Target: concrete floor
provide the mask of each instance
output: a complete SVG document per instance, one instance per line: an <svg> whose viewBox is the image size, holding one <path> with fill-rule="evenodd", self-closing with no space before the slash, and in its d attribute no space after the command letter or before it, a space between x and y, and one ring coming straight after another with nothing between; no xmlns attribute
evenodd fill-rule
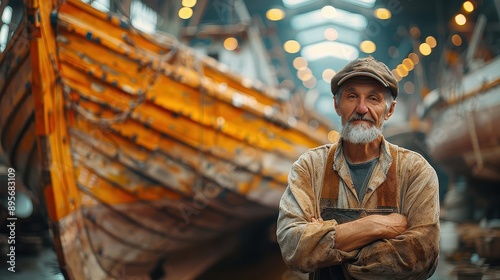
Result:
<svg viewBox="0 0 500 280"><path fill-rule="evenodd" d="M277 247L271 247L260 256L242 261L222 264L209 270L203 275L198 278L198 280L233 279L251 280L255 279L264 280L295 280L306 279L304 275L296 274L289 271L283 263L279 251ZM50 245L46 243L38 249L36 253L30 252L29 248L25 248L24 252L19 252L16 258L16 272L12 273L7 270L8 266L5 261L0 261L0 279L19 280L64 280L58 266L55 253ZM450 257L454 252L461 251L456 242L458 241L456 229L447 222L442 222L441 245L442 251L440 255L440 262L435 273L430 279L433 280L453 280L458 279L456 272L456 268L469 261L468 259L450 260ZM500 279L500 267L490 267L483 276L482 280ZM6 257L6 252L2 251L2 259Z"/></svg>
<svg viewBox="0 0 500 280"><path fill-rule="evenodd" d="M64 278L59 267L55 252L49 243L35 245L31 244L28 246L23 246L17 243L16 249L15 272L8 271L9 265L6 261L0 261L0 279L11 280L64 280ZM2 245L1 259L4 260L7 254Z"/></svg>

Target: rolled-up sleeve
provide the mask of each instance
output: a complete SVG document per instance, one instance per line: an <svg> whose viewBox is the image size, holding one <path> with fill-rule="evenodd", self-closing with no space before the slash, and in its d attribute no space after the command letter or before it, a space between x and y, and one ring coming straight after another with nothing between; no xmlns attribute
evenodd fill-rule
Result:
<svg viewBox="0 0 500 280"><path fill-rule="evenodd" d="M283 258L286 264L292 269L304 272L311 272L319 268L341 263L346 259L352 259L356 255L357 251L349 252L344 252L333 248L335 244L336 221L310 222L312 218L319 218L320 213L316 209L316 197L312 182L317 176L311 176L315 171L306 158L302 157L294 163L289 174L288 181L288 185L281 199L279 207L279 215L277 223L277 236Z"/></svg>
<svg viewBox="0 0 500 280"><path fill-rule="evenodd" d="M421 156L414 156L413 162L419 164L413 164L408 177L408 187L403 197L403 205L402 214L408 217L409 229L395 239L384 239L373 243L361 249L355 262L348 265L349 274L358 280L371 279L428 279L436 269L439 251L439 212L438 179L435 171Z"/></svg>

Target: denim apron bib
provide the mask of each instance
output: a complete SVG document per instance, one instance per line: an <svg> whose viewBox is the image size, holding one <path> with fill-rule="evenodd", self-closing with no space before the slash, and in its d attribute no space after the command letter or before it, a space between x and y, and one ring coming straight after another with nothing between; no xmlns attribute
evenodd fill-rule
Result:
<svg viewBox="0 0 500 280"><path fill-rule="evenodd" d="M323 184L320 201L321 216L323 220L336 220L338 224L349 222L369 215L376 214L385 215L398 212L397 203L398 194L397 189L398 188L397 181L397 147L389 146L390 153L393 160L387 174L386 180L376 189L377 197L377 208L373 209L353 208L337 208L339 192L339 187L340 179L338 173L333 168L334 157L337 145L333 145L330 149L325 167L323 178ZM317 270L309 275L309 280L339 280L352 279L350 276L345 277L343 265L334 265L327 267L321 268Z"/></svg>

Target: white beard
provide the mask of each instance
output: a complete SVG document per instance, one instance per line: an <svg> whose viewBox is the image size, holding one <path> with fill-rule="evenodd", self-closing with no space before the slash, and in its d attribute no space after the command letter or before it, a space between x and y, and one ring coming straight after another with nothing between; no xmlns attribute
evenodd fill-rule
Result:
<svg viewBox="0 0 500 280"><path fill-rule="evenodd" d="M382 128L383 124L379 127L365 123L354 125L350 122L347 123L342 129L341 133L341 137L345 140L354 144L367 144L373 141L379 137L382 133Z"/></svg>

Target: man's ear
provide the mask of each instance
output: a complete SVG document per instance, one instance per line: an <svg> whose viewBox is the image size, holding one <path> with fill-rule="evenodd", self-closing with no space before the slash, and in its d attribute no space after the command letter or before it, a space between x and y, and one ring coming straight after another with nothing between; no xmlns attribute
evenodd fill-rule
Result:
<svg viewBox="0 0 500 280"><path fill-rule="evenodd" d="M385 120L388 120L392 114L393 114L395 110L395 106L397 102L395 100L393 101L392 102L388 111L385 117Z"/></svg>
<svg viewBox="0 0 500 280"><path fill-rule="evenodd" d="M340 112L338 107L337 100L336 96L335 95L333 99L334 103L334 108L338 116L339 115L340 117Z"/></svg>

